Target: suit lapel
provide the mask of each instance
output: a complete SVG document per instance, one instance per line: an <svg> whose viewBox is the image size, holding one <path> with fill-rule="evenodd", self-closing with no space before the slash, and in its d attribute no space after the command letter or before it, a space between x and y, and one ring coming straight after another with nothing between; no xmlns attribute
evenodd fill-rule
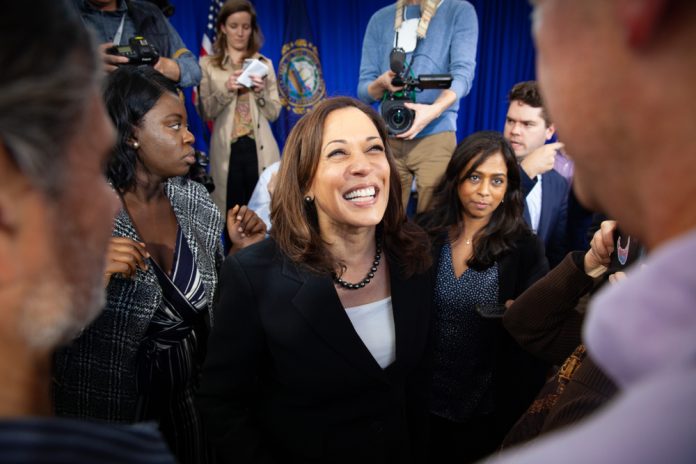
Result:
<svg viewBox="0 0 696 464"><path fill-rule="evenodd" d="M416 277L405 280L401 272L401 267L394 261L390 259L390 273L391 291L396 337L396 366L400 372L410 372L413 365L421 361L426 336L428 332L428 327L432 297L432 290L426 276Z"/></svg>
<svg viewBox="0 0 696 464"><path fill-rule="evenodd" d="M555 192L553 192L549 184L547 175L542 175L542 194L539 225L537 235L547 244L549 234L550 222L549 212L554 198Z"/></svg>
<svg viewBox="0 0 696 464"><path fill-rule="evenodd" d="M372 377L382 381L386 380L385 375L354 329L340 301L330 278L313 274L308 272L301 272L285 259L282 271L285 275L301 282L300 286L292 301L293 305L323 340L329 346L353 365Z"/></svg>

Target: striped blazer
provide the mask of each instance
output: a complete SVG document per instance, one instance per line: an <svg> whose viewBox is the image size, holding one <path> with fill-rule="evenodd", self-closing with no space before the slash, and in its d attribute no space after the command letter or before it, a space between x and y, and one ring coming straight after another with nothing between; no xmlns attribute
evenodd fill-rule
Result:
<svg viewBox="0 0 696 464"><path fill-rule="evenodd" d="M135 417L137 397L136 388L136 357L151 319L162 299L162 291L152 266L146 272L138 269L134 279L113 276L106 290L106 305L102 313L68 346L57 353L55 358L53 394L56 415L102 419L115 422L132 422ZM223 221L219 211L202 185L182 178L173 178L167 182L165 188L180 227L194 256L206 290L209 314L212 322L212 308L217 286L217 271L223 260L221 238ZM121 208L115 220L113 236L126 237L141 241L127 212Z"/></svg>

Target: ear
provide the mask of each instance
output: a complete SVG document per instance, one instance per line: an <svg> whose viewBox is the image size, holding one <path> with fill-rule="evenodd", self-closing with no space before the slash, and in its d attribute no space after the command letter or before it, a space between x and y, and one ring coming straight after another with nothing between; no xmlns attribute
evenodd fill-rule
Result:
<svg viewBox="0 0 696 464"><path fill-rule="evenodd" d="M134 149L137 150L140 146L135 134L134 134L126 140L128 141L126 142L129 147Z"/></svg>
<svg viewBox="0 0 696 464"><path fill-rule="evenodd" d="M545 135L546 141L548 141L552 138L556 131L555 126L553 123L547 127L545 131Z"/></svg>
<svg viewBox="0 0 696 464"><path fill-rule="evenodd" d="M27 179L19 170L11 154L0 139L0 287L14 279L15 271L17 266L16 257L17 246L22 230L22 222L24 218L23 205L27 200L31 187Z"/></svg>
<svg viewBox="0 0 696 464"><path fill-rule="evenodd" d="M0 234L3 240L7 234L11 234L16 228L16 219L13 208L13 197L17 191L17 184L24 180L24 176L19 171L10 152L0 140Z"/></svg>
<svg viewBox="0 0 696 464"><path fill-rule="evenodd" d="M654 37L664 16L668 4L670 0L619 0L615 3L616 13L618 18L623 28L628 45L634 48L641 48L646 46Z"/></svg>

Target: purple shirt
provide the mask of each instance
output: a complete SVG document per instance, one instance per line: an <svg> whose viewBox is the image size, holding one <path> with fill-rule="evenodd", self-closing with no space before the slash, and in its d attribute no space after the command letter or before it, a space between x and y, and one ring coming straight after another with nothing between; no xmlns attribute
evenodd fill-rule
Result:
<svg viewBox="0 0 696 464"><path fill-rule="evenodd" d="M557 150L556 153L553 169L557 171L560 175L564 177L568 183L569 186L572 185L572 181L574 170L574 165L573 161L564 154L562 150Z"/></svg>

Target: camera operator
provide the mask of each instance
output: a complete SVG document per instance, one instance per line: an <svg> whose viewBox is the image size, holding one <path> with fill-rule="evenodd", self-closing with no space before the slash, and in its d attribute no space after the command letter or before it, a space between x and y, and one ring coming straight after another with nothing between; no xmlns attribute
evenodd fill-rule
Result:
<svg viewBox="0 0 696 464"><path fill-rule="evenodd" d="M187 49L180 36L157 6L150 2L142 0L71 0L79 11L84 23L94 31L100 45L99 49L107 72L112 72L120 65L128 63L128 58L106 51L115 45L127 45L130 39L136 36L142 36L156 49L160 56L154 65L155 69L182 87L197 86L201 78L201 72L196 58L192 52Z"/></svg>
<svg viewBox="0 0 696 464"><path fill-rule="evenodd" d="M471 4L462 0L401 0L379 10L371 17L364 37L358 91L359 98L369 103L381 100L385 94L392 94L403 88L392 81L398 75L390 69L390 52L396 47L405 51L406 78L427 74L450 74L453 79L450 89L441 90L426 90L416 93L415 102L405 102L405 107L416 112L413 123L409 129L389 139L395 155L401 181L404 206L408 204L411 185L415 176L418 195L417 212L424 212L430 202L433 187L442 176L456 145L456 122L460 99L469 93L474 77L478 29L476 12Z"/></svg>

